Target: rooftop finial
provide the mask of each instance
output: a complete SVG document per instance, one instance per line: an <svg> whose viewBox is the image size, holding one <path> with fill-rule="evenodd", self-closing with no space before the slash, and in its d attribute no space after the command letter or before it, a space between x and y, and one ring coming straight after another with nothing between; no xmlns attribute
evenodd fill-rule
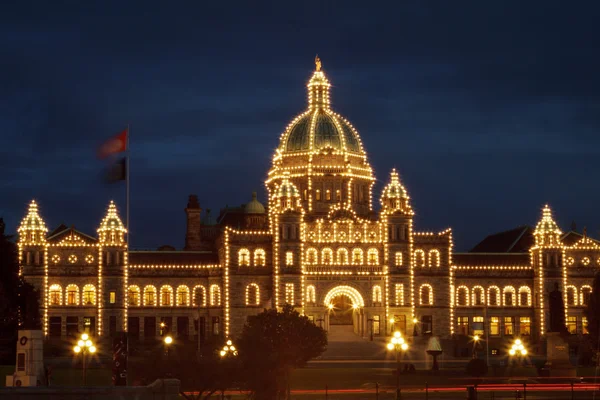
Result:
<svg viewBox="0 0 600 400"><path fill-rule="evenodd" d="M315 58L316 71L320 71L321 69L321 65L322 67L321 61L318 55L318 53Z"/></svg>

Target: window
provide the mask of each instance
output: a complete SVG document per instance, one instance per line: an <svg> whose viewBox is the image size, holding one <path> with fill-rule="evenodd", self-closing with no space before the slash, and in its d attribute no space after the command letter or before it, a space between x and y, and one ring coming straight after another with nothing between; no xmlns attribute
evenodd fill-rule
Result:
<svg viewBox="0 0 600 400"><path fill-rule="evenodd" d="M312 265L316 265L318 263L317 254L317 250L313 248L309 248L307 251L307 263Z"/></svg>
<svg viewBox="0 0 600 400"><path fill-rule="evenodd" d="M82 305L95 305L96 303L96 293L95 288L93 285L89 284L84 286L83 291Z"/></svg>
<svg viewBox="0 0 600 400"><path fill-rule="evenodd" d="M504 317L504 335L506 336L510 336L514 335L514 321L513 317Z"/></svg>
<svg viewBox="0 0 600 400"><path fill-rule="evenodd" d="M519 289L519 306L531 306L531 291L529 287L525 286L521 286Z"/></svg>
<svg viewBox="0 0 600 400"><path fill-rule="evenodd" d="M405 337L407 332L406 329L406 315L394 315L394 317L393 322L391 326L391 330L392 332L396 331L400 331L402 336Z"/></svg>
<svg viewBox="0 0 600 400"><path fill-rule="evenodd" d="M577 306L577 289L573 286L569 286L566 288L567 300L567 305L570 306Z"/></svg>
<svg viewBox="0 0 600 400"><path fill-rule="evenodd" d="M338 249L337 250L337 261L339 265L345 265L349 264L348 259L348 250L345 248L340 248Z"/></svg>
<svg viewBox="0 0 600 400"><path fill-rule="evenodd" d="M500 335L500 318L498 317L490 317L490 335L492 336L496 336Z"/></svg>
<svg viewBox="0 0 600 400"><path fill-rule="evenodd" d="M438 250L434 249L429 251L428 258L428 266L431 267L440 267L440 254Z"/></svg>
<svg viewBox="0 0 600 400"><path fill-rule="evenodd" d="M433 305L433 290L430 284L422 284L420 288L420 304L423 305Z"/></svg>
<svg viewBox="0 0 600 400"><path fill-rule="evenodd" d="M75 264L77 261L77 256L74 254L70 254L68 257L68 262L71 264Z"/></svg>
<svg viewBox="0 0 600 400"><path fill-rule="evenodd" d="M246 288L245 298L245 302L247 306L258 306L260 303L260 297L259 286L255 283L250 283Z"/></svg>
<svg viewBox="0 0 600 400"><path fill-rule="evenodd" d="M483 336L484 334L484 318L481 316L476 316L472 318L472 335L476 335Z"/></svg>
<svg viewBox="0 0 600 400"><path fill-rule="evenodd" d="M494 286L489 288L488 289L488 305L492 306L496 306L500 305L500 291L498 287Z"/></svg>
<svg viewBox="0 0 600 400"><path fill-rule="evenodd" d="M177 289L177 306L189 306L189 289L188 287L184 285L180 285Z"/></svg>
<svg viewBox="0 0 600 400"><path fill-rule="evenodd" d="M285 286L285 302L292 305L294 304L294 284L292 283L286 283Z"/></svg>
<svg viewBox="0 0 600 400"><path fill-rule="evenodd" d="M404 289L403 284L395 284L395 305L400 306L404 305Z"/></svg>
<svg viewBox="0 0 600 400"><path fill-rule="evenodd" d="M79 290L77 285L71 284L69 285L68 285L66 289L67 293L67 305L78 305L79 301Z"/></svg>
<svg viewBox="0 0 600 400"><path fill-rule="evenodd" d="M587 317L583 316L582 319L582 333L585 334L589 334L588 326L588 322Z"/></svg>
<svg viewBox="0 0 600 400"><path fill-rule="evenodd" d="M585 306L589 304L590 299L592 290L590 286L586 285L582 287L580 293L581 293L580 297L581 295L580 305Z"/></svg>
<svg viewBox="0 0 600 400"><path fill-rule="evenodd" d="M469 317L467 316L461 316L457 317L457 333L460 335L468 335L469 323Z"/></svg>
<svg viewBox="0 0 600 400"><path fill-rule="evenodd" d="M373 303L381 303L382 301L382 290L381 286L377 285L374 285L372 291Z"/></svg>
<svg viewBox="0 0 600 400"><path fill-rule="evenodd" d="M325 200L327 201L331 201L331 190L327 189L325 193L326 193L325 196Z"/></svg>
<svg viewBox="0 0 600 400"><path fill-rule="evenodd" d="M356 248L354 250L353 248L352 256L353 264L355 265L359 265L363 264L363 253L362 249Z"/></svg>
<svg viewBox="0 0 600 400"><path fill-rule="evenodd" d="M425 255L424 251L419 249L414 252L415 263L417 267L424 267L425 265Z"/></svg>
<svg viewBox="0 0 600 400"><path fill-rule="evenodd" d="M78 317L74 316L67 316L66 319L66 332L67 336L76 337L79 332L79 321Z"/></svg>
<svg viewBox="0 0 600 400"><path fill-rule="evenodd" d="M570 334L577 334L577 317L575 316L568 316L567 319L566 323L567 329Z"/></svg>
<svg viewBox="0 0 600 400"><path fill-rule="evenodd" d="M403 261L402 252L396 252L395 255L395 266L400 267L398 266L402 266Z"/></svg>
<svg viewBox="0 0 600 400"><path fill-rule="evenodd" d="M49 320L49 336L52 337L61 337L62 325L61 317L50 317Z"/></svg>
<svg viewBox="0 0 600 400"><path fill-rule="evenodd" d="M457 290L457 305L460 306L469 306L469 301L468 303L469 297L468 288L465 286L459 286Z"/></svg>
<svg viewBox="0 0 600 400"><path fill-rule="evenodd" d="M481 286L477 286L473 288L472 293L472 305L475 306L480 306L484 304L484 291L482 287Z"/></svg>
<svg viewBox="0 0 600 400"><path fill-rule="evenodd" d="M504 306L514 306L514 296L515 290L512 286L508 286L503 289L504 295Z"/></svg>
<svg viewBox="0 0 600 400"><path fill-rule="evenodd" d="M373 315L372 328L374 336L375 335L380 335L380 316L378 315Z"/></svg>
<svg viewBox="0 0 600 400"><path fill-rule="evenodd" d="M220 287L216 284L214 284L210 286L210 300L211 306L220 306L221 304L221 294Z"/></svg>
<svg viewBox="0 0 600 400"><path fill-rule="evenodd" d="M61 305L62 303L62 288L58 285L56 284L52 284L49 289L50 299L50 305L56 306L57 305Z"/></svg>
<svg viewBox="0 0 600 400"><path fill-rule="evenodd" d="M519 335L523 336L527 336L531 335L531 321L530 317L520 317Z"/></svg>
<svg viewBox="0 0 600 400"><path fill-rule="evenodd" d="M239 250L238 255L238 265L241 266L249 266L250 264L250 253L248 249L243 248Z"/></svg>
<svg viewBox="0 0 600 400"><path fill-rule="evenodd" d="M423 315L421 318L421 323L422 333L431 335L433 331L432 326L432 316L428 315Z"/></svg>
<svg viewBox="0 0 600 400"><path fill-rule="evenodd" d="M337 189L339 190L336 190L336 201L341 201L341 190Z"/></svg>
<svg viewBox="0 0 600 400"><path fill-rule="evenodd" d="M316 303L316 290L314 285L310 285L306 287L306 302L312 304Z"/></svg>
<svg viewBox="0 0 600 400"><path fill-rule="evenodd" d="M146 286L144 289L144 305L147 306L155 306L156 304L156 288L153 286Z"/></svg>
<svg viewBox="0 0 600 400"><path fill-rule="evenodd" d="M139 306L140 304L140 290L138 286L130 286L128 292L128 305L131 306Z"/></svg>
<svg viewBox="0 0 600 400"><path fill-rule="evenodd" d="M160 292L160 305L163 306L171 306L172 304L172 295L173 291L172 287L166 285L161 287Z"/></svg>
<svg viewBox="0 0 600 400"><path fill-rule="evenodd" d="M308 199L308 194L307 189L304 189L303 192L303 199L306 200Z"/></svg>
<svg viewBox="0 0 600 400"><path fill-rule="evenodd" d="M261 249L256 249L254 252L254 265L257 266L265 266L266 260L266 255L265 250Z"/></svg>
<svg viewBox="0 0 600 400"><path fill-rule="evenodd" d="M220 333L220 318L218 317L212 317L212 329L213 335L218 336Z"/></svg>
<svg viewBox="0 0 600 400"><path fill-rule="evenodd" d="M109 294L109 303L111 304L115 304L116 302L116 292L114 291L110 291Z"/></svg>
<svg viewBox="0 0 600 400"><path fill-rule="evenodd" d="M95 334L95 317L83 317L83 330L84 332L90 334L88 335L94 336Z"/></svg>
<svg viewBox="0 0 600 400"><path fill-rule="evenodd" d="M286 266L292 266L294 265L294 261L293 252L289 251L288 250L285 254Z"/></svg>
<svg viewBox="0 0 600 400"><path fill-rule="evenodd" d="M321 192L318 188L315 193L315 199L318 201L322 200L321 199Z"/></svg>
<svg viewBox="0 0 600 400"><path fill-rule="evenodd" d="M323 265L331 265L333 262L333 253L331 249L329 248L324 248L322 251L322 258L321 260Z"/></svg>
<svg viewBox="0 0 600 400"><path fill-rule="evenodd" d="M200 285L196 285L194 288L193 306L196 307L206 307L207 303L206 289L204 286Z"/></svg>
<svg viewBox="0 0 600 400"><path fill-rule="evenodd" d="M379 261L378 255L378 250L373 248L372 248L370 249L369 249L367 254L368 256L368 264L371 265L377 265Z"/></svg>

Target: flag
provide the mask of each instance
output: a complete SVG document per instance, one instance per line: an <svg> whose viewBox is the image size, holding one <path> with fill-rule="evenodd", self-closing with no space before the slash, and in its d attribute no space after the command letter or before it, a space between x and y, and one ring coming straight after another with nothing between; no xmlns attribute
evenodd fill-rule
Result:
<svg viewBox="0 0 600 400"><path fill-rule="evenodd" d="M99 159L103 159L107 157L112 154L116 154L127 150L127 141L128 129L125 129L120 133L103 143L99 148L97 154Z"/></svg>
<svg viewBox="0 0 600 400"><path fill-rule="evenodd" d="M127 179L127 158L123 157L112 164L106 171L104 175L104 179L106 183L115 183Z"/></svg>

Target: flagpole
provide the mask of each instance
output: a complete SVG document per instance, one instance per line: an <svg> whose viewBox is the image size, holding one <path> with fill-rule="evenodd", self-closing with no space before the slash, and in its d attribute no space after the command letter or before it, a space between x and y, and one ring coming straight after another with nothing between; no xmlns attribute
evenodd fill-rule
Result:
<svg viewBox="0 0 600 400"><path fill-rule="evenodd" d="M126 219L127 241L127 250L129 254L130 230L130 170L130 127L127 123L126 148L127 152L126 161Z"/></svg>

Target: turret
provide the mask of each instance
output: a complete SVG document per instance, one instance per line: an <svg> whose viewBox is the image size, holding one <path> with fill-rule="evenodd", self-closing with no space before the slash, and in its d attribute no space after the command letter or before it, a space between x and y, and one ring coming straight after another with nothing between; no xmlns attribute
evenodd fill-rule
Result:
<svg viewBox="0 0 600 400"><path fill-rule="evenodd" d="M30 273L37 274L33 271L29 271L29 266L40 266L44 265L45 249L46 243L46 235L48 231L45 223L39 214L38 209L38 205L33 199L29 206L27 215L23 219L18 229L19 237L20 265L20 270L22 274L25 268L25 273Z"/></svg>
<svg viewBox="0 0 600 400"><path fill-rule="evenodd" d="M266 224L266 215L264 206L257 200L257 193L253 191L252 196L252 200L244 206L244 219L245 229L264 229Z"/></svg>
<svg viewBox="0 0 600 400"><path fill-rule="evenodd" d="M393 169L390 175L390 181L385 187L382 192L381 201L382 206L381 210L382 218L386 220L387 224L387 235L389 243L403 243L407 245L411 242L412 220L414 213L411 208L407 191L401 183L397 171ZM389 248L394 252L401 251L405 254L404 258L410 255L408 247L404 246L401 248ZM407 260L401 264L408 265ZM397 258L391 254L392 259Z"/></svg>
<svg viewBox="0 0 600 400"><path fill-rule="evenodd" d="M198 199L196 195L190 195L187 205L185 209L187 219L185 245L184 250L195 250L201 248L201 212L202 210L199 205Z"/></svg>

